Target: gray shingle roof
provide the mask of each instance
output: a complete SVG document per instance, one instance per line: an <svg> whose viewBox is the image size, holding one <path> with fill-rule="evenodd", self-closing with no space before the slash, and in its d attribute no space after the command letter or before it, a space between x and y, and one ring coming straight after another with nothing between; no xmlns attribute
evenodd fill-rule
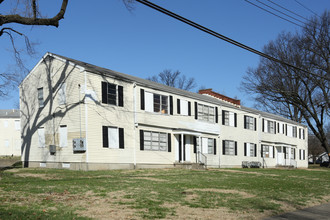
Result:
<svg viewBox="0 0 330 220"><path fill-rule="evenodd" d="M129 82L134 83L134 82L138 85L145 87L170 93L194 99L198 101L202 101L225 107L236 109L238 108L231 104L216 98L176 88L168 86L148 80L140 78L130 75L122 73L108 69L97 66L81 61L70 58L52 53L51 54L65 60L84 68L86 71L97 74L107 76ZM264 117L285 122L302 126L306 126L296 122L277 115L250 108L242 106L240 106L243 111L254 114L260 115Z"/></svg>
<svg viewBox="0 0 330 220"><path fill-rule="evenodd" d="M11 109L7 110L0 110L0 118L20 118L20 110L16 109Z"/></svg>

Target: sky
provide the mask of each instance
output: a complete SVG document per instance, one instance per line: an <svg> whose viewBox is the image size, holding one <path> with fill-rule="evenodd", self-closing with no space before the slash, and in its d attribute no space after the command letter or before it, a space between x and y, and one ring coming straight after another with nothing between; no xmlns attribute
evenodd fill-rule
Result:
<svg viewBox="0 0 330 220"><path fill-rule="evenodd" d="M178 70L186 76L195 78L197 86L194 92L201 88L210 88L226 96L239 98L246 107L254 107L254 98L238 89L248 68L256 68L261 57L198 30L146 6L136 2L133 10L128 10L121 0L100 0L96 1L78 0L70 0L65 16L58 28L50 27L10 25L28 36L31 42L38 43L35 47L36 53L33 57L24 56L24 63L30 71L47 51L120 72L143 78L155 75L165 69ZM288 22L258 8L243 0L149 0L156 4L221 34L260 51L266 44L275 39L282 31L289 32L299 31L301 27ZM310 18L315 13L319 15L330 8L330 0L256 0L248 0L253 3L265 7L261 2L277 8L273 2L306 18ZM3 35L0 39L0 71L5 72L11 70L15 64L10 40ZM43 0L38 3L43 16L54 16L62 5L60 0L47 1ZM10 92L10 97L0 98L0 109L18 108L19 98L18 87ZM12 6L12 1L7 0L0 5L0 14L7 14ZM15 37L16 46L20 47L24 46L22 38ZM298 19L303 19L281 9L282 11Z"/></svg>

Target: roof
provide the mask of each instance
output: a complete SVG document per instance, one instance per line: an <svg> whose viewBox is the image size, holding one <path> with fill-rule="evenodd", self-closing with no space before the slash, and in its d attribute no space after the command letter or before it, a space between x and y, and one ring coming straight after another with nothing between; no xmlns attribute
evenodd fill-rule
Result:
<svg viewBox="0 0 330 220"><path fill-rule="evenodd" d="M196 93L176 88L168 86L145 79L122 73L90 64L85 62L48 52L44 56L45 59L47 56L51 56L55 58L69 62L75 65L79 68L81 68L87 71L92 73L111 77L117 79L137 84L137 85L162 91L182 96L197 100L206 102L221 106L222 106L234 109L240 109L246 112L262 116L268 118L302 126L306 126L300 123L284 118L284 117L273 114L242 106L237 106L214 97L206 95Z"/></svg>
<svg viewBox="0 0 330 220"><path fill-rule="evenodd" d="M0 118L20 118L20 110L16 109L11 109L7 110L0 110Z"/></svg>

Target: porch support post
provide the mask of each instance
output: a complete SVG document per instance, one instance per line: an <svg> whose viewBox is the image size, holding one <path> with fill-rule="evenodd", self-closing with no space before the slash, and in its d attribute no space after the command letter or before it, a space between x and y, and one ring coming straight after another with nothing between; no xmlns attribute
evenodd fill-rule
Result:
<svg viewBox="0 0 330 220"><path fill-rule="evenodd" d="M184 135L182 132L181 137L181 161L184 161Z"/></svg>

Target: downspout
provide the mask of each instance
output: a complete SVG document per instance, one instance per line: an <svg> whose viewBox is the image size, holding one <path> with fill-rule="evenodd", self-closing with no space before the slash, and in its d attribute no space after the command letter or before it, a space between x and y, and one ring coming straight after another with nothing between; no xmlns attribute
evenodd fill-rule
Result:
<svg viewBox="0 0 330 220"><path fill-rule="evenodd" d="M134 169L136 169L136 130L138 126L137 117L137 108L136 104L137 106L136 97L136 84L134 81L133 86L133 97L134 113L134 132L133 149L133 159Z"/></svg>
<svg viewBox="0 0 330 220"><path fill-rule="evenodd" d="M262 119L260 113L258 116L258 128L257 126L258 132L258 141L260 156L261 157L263 158L261 154L261 150L262 146L261 143L262 125L263 127L262 123ZM259 162L260 160L259 155L257 152L257 156ZM262 162L264 166L264 161L262 161Z"/></svg>
<svg viewBox="0 0 330 220"><path fill-rule="evenodd" d="M88 110L86 101L86 97L87 81L87 71L86 73L85 69L81 69L81 72L84 71L84 98L85 114L85 138L86 154L86 169L88 166L89 159L88 148Z"/></svg>

